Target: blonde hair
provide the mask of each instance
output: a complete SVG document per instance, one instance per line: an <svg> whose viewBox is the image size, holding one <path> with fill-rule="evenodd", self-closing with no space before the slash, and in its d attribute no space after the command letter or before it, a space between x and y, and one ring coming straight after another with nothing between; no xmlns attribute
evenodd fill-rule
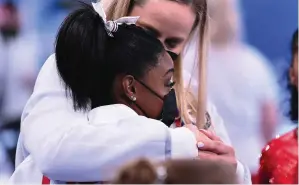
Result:
<svg viewBox="0 0 299 185"><path fill-rule="evenodd" d="M198 22L196 26L193 30L199 30L199 52L198 50L199 56L198 62L199 72L199 77L198 96L189 97L191 90L190 84L185 88L183 80L182 60L180 56L175 63L175 71L174 78L176 82L175 88L177 97L178 107L179 111L184 122L188 124L192 123L190 112L194 115L196 115L196 123L199 128L203 128L205 124L206 100L206 54L208 35L208 21L207 4L206 0L193 0L192 4L194 9L197 13ZM114 20L129 14L135 0L102 0L103 5L106 10L107 18L109 20ZM176 1L181 2L180 0L169 0L172 1ZM192 34L191 32L190 38Z"/></svg>
<svg viewBox="0 0 299 185"><path fill-rule="evenodd" d="M119 171L120 172L112 184L233 184L237 183L237 179L234 166L233 166L226 162L222 161L215 161L204 159L192 159L170 160L163 163L154 164L149 161L145 159L141 159L127 165Z"/></svg>

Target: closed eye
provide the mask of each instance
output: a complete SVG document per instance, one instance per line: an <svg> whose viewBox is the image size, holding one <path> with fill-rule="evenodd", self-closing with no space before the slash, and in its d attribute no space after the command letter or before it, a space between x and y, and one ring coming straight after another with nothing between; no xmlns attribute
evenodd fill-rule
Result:
<svg viewBox="0 0 299 185"><path fill-rule="evenodd" d="M169 38L171 39L167 39L166 38L165 43L168 49L173 49L177 47L177 46L183 42L183 39L179 38Z"/></svg>
<svg viewBox="0 0 299 185"><path fill-rule="evenodd" d="M170 88L173 88L176 83L177 82L172 82L174 81L170 82L169 84L165 85Z"/></svg>

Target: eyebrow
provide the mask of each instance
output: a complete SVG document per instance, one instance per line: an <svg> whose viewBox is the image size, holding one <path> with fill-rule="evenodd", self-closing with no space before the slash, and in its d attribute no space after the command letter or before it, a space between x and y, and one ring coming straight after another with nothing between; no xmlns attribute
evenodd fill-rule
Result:
<svg viewBox="0 0 299 185"><path fill-rule="evenodd" d="M162 36L161 35L161 34L157 29L150 25L144 22L140 21L139 22L140 26L144 28L149 33L156 37ZM181 42L185 39L181 37L169 37L171 38L167 38L167 40L171 40L177 42Z"/></svg>
<svg viewBox="0 0 299 185"><path fill-rule="evenodd" d="M144 22L140 21L139 23L142 27L146 29L146 31L147 31L151 34L156 37L159 37L161 34L159 31L150 25Z"/></svg>
<svg viewBox="0 0 299 185"><path fill-rule="evenodd" d="M170 73L174 73L174 68L169 69L165 74L164 77Z"/></svg>

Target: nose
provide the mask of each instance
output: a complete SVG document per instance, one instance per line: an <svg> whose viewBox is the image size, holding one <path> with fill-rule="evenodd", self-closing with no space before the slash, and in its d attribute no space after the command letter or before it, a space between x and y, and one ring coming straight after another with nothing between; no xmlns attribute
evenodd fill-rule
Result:
<svg viewBox="0 0 299 185"><path fill-rule="evenodd" d="M164 38L161 36L157 37L157 38L163 45L166 50L167 48L165 44L165 38Z"/></svg>
<svg viewBox="0 0 299 185"><path fill-rule="evenodd" d="M178 57L179 55L171 51L167 50L166 50L169 54L173 61L175 61Z"/></svg>

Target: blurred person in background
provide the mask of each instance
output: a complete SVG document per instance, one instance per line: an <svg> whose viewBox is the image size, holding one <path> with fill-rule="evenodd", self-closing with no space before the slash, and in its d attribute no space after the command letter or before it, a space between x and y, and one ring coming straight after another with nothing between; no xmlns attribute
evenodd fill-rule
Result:
<svg viewBox="0 0 299 185"><path fill-rule="evenodd" d="M149 161L144 159L140 159L125 166L120 171L118 176L112 184L237 184L237 179L234 170L228 163L223 162L217 162L210 160L205 160L201 159L195 160L169 160L163 163L155 164Z"/></svg>
<svg viewBox="0 0 299 185"><path fill-rule="evenodd" d="M292 60L291 65L289 69L289 73L288 77L289 81L289 93L291 94L290 103L290 110L289 115L290 119L293 123L297 125L297 128L271 141L263 150L262 155L260 159L260 165L259 172L256 178L257 179L253 179L254 183L263 184L298 184L298 31L297 29L293 35L291 48L292 52Z"/></svg>
<svg viewBox="0 0 299 185"><path fill-rule="evenodd" d="M20 130L20 120L23 109L32 92L36 75L36 58L37 48L33 38L22 33L21 24L21 20L19 16L19 12L15 4L11 1L7 0L1 5L0 10L1 17L0 24L0 47L1 53L0 57L1 71L1 90L2 94L1 109L0 111L2 122L0 126L0 136L2 144L7 151L9 155L11 163L14 165L17 140Z"/></svg>
<svg viewBox="0 0 299 185"><path fill-rule="evenodd" d="M0 137L0 184L5 184L9 179L13 171L13 166L9 157L7 153L7 151L2 142Z"/></svg>
<svg viewBox="0 0 299 185"><path fill-rule="evenodd" d="M85 139L86 143L93 142L88 150L97 150L99 146L98 140L101 140L101 135L97 129L93 129L89 134L93 139L82 138L79 136L85 131L81 128L89 129L89 122L84 112L76 112L72 110L72 105L65 96L66 92L60 81L55 64L55 55L52 55L46 62L39 75L36 83L34 92L23 112L22 123L22 132L19 139L16 163L16 167L21 163L31 154L37 162L41 171L46 174L50 174L50 179L57 179L56 173L57 169L64 173L59 176L76 176L77 170L61 170L56 167L66 167L74 164L74 160L64 159L63 164L55 165L58 158L53 156L72 154L78 152L77 147L67 142L80 138ZM137 24L155 35L163 44L167 50L178 56L175 62L175 72L174 79L177 83L175 87L177 97L179 111L184 122L189 124L196 122L190 116L185 95L184 85L181 79L181 53L191 33L198 31L197 28L201 31L198 37L203 47L199 50L200 58L199 62L204 63L204 48L206 45L206 10L205 1L199 0L194 0L170 1L162 0L156 1L152 0L144 1L123 0L121 1L115 0L113 1L104 1L112 3L107 7L108 19L115 19L129 15L141 17ZM251 183L246 168L236 160L233 148L227 144L228 139L219 138L206 132L202 132L208 137L212 139L214 144L202 143L200 154L202 158L207 157L211 157L216 160L218 159L230 161L236 167L236 171L241 180L245 183ZM213 106L211 105L207 112L212 116L206 116L214 122L214 127L217 131L219 125L223 124L221 118ZM197 121L201 123L201 128L210 128L210 121L204 122ZM94 158L98 154L91 151L89 159ZM191 106L196 115L197 109L200 105ZM203 97L200 102L205 108L205 101ZM211 151L209 156L203 151ZM75 161L77 166L81 166L79 161ZM43 151L39 150L41 146L45 146ZM82 171L87 171L88 169L81 168ZM204 114L199 118L205 118ZM52 159L50 163L48 159ZM202 90L205 90L204 85Z"/></svg>
<svg viewBox="0 0 299 185"><path fill-rule="evenodd" d="M259 155L262 148L272 137L275 131L278 116L277 109L278 100L277 98L278 88L275 77L267 63L263 55L254 48L241 41L241 24L240 16L237 10L237 0L208 0L208 6L211 19L210 24L211 27L210 32L211 43L208 60L208 82L207 89L208 95L211 100L216 106L218 111L223 117L225 126L227 130L233 146L235 148L237 157L249 167L252 173L257 173ZM193 43L187 52L185 58L189 63L185 63L187 69L192 72L192 63L194 56L192 52Z"/></svg>

